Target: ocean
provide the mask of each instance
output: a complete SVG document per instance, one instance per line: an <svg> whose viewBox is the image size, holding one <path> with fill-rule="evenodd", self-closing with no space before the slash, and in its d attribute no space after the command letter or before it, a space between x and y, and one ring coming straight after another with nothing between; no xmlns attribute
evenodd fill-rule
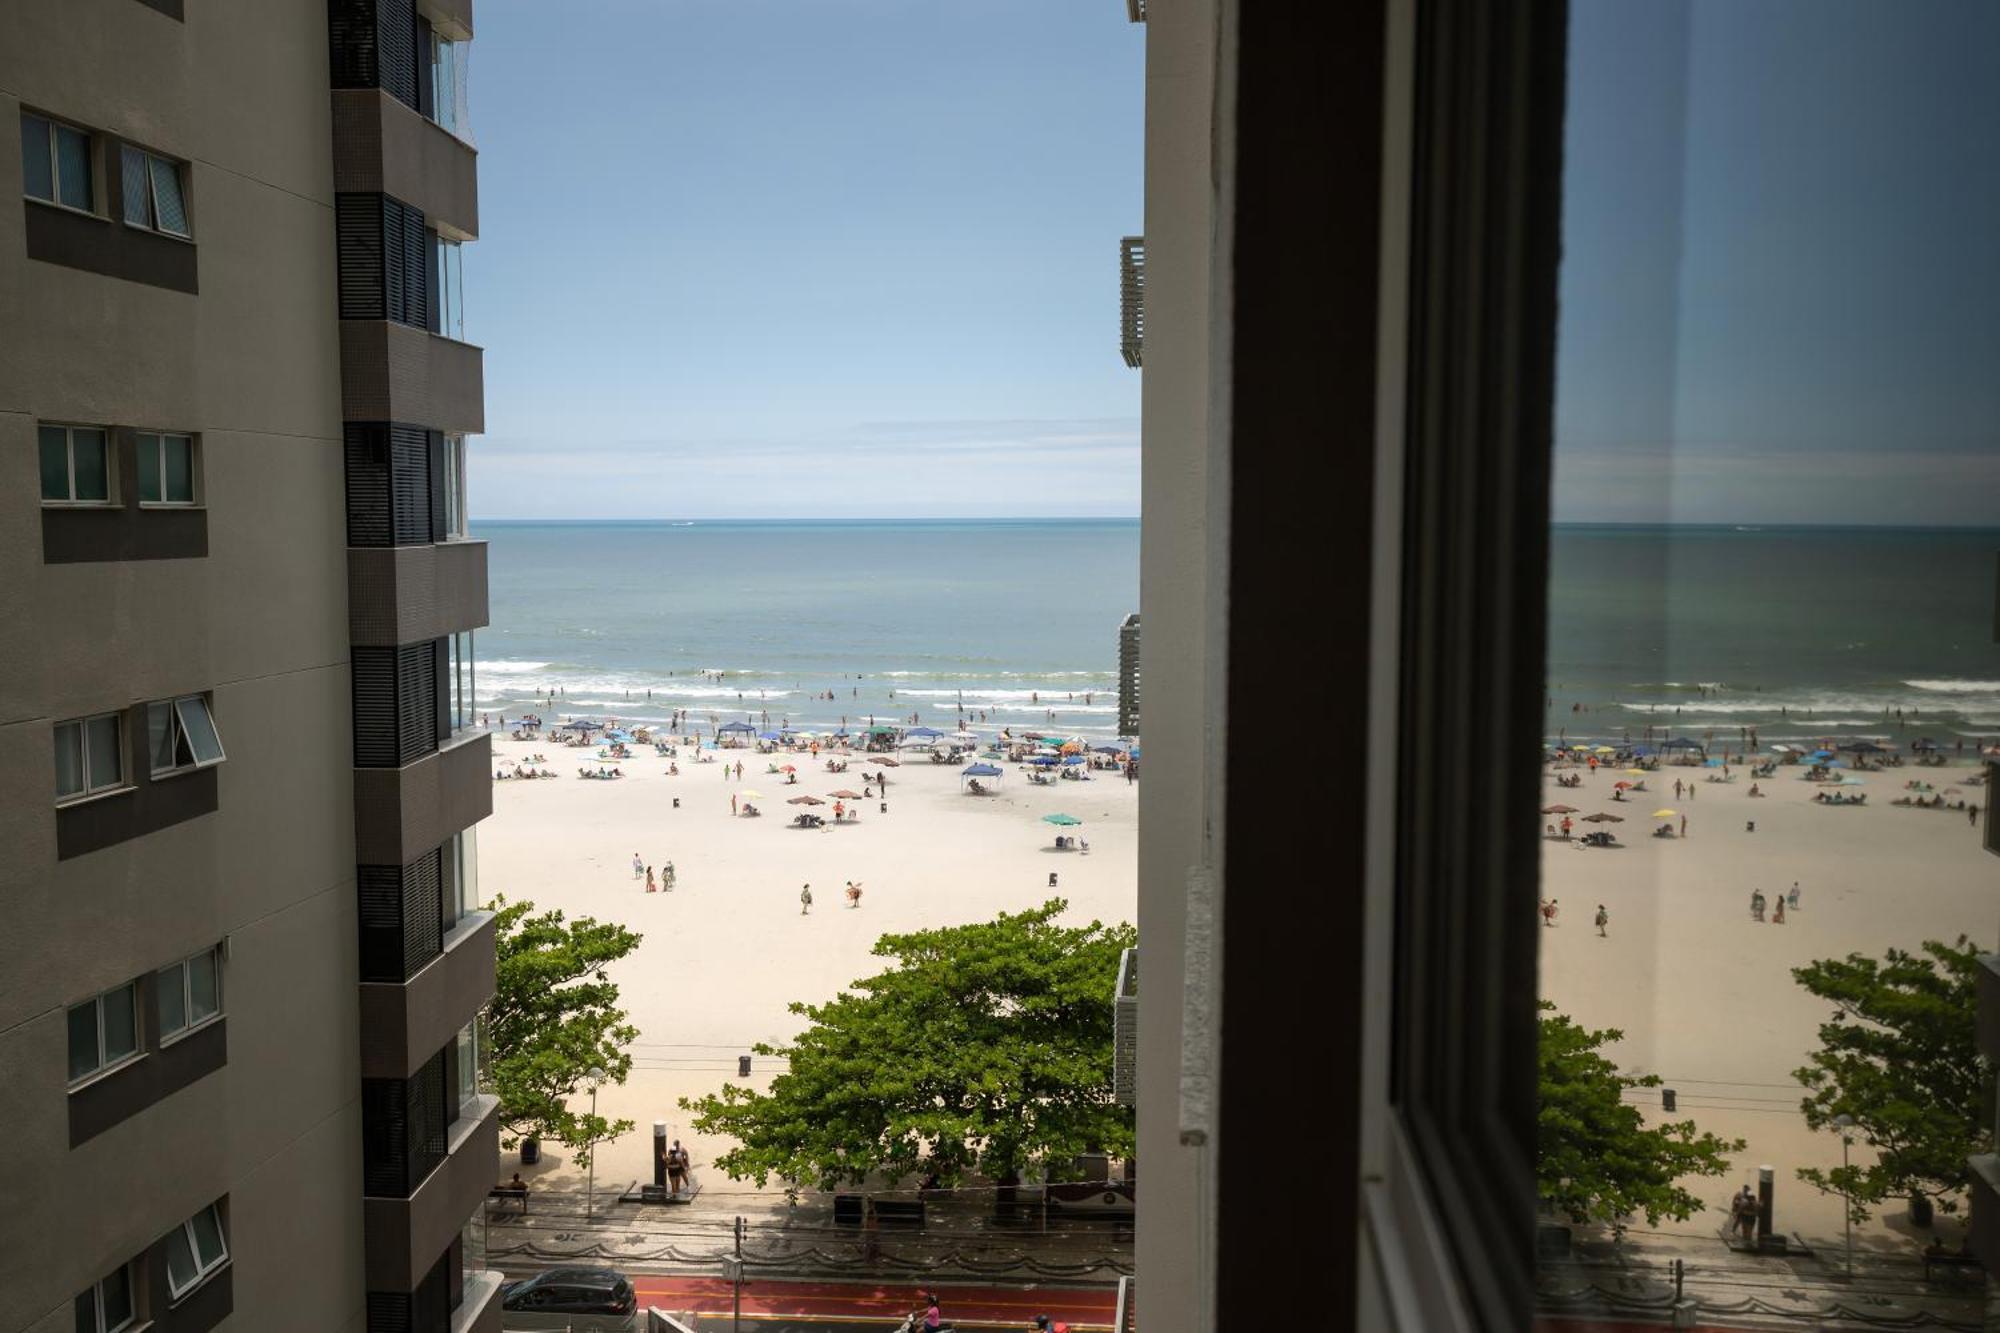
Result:
<svg viewBox="0 0 2000 1333"><path fill-rule="evenodd" d="M1108 737L1117 734L1117 630L1125 615L1139 610L1138 520L907 521L485 522L473 528L489 545L490 625L475 636L477 707L512 718L561 690L552 713L658 723L679 707L701 724L743 720L823 729L872 720L956 723L962 700L967 718L990 729L1051 724L1079 736Z"/></svg>
<svg viewBox="0 0 2000 1333"><path fill-rule="evenodd" d="M1858 735L1904 743L1927 735L1946 745L2000 733L2000 646L1994 642L2000 530L1939 529L1557 525L1552 544L1547 731L1574 739L1642 739L1648 732L1734 740L1752 726L1764 742Z"/></svg>
<svg viewBox="0 0 2000 1333"><path fill-rule="evenodd" d="M746 720L821 729L873 719L956 723L961 702L975 727L1050 725L1092 738L1115 734L1117 625L1139 605L1138 520L930 521L486 522L474 531L489 542L491 626L476 635L479 707L512 718L559 689L556 713L655 722L682 707L699 723ZM1559 525L1553 534L1547 732L1573 739L1642 739L1649 731L1732 739L1753 725L1765 741L1859 734L1895 740L2000 736L2000 647L1993 642L1999 530ZM1307 645L1274 644L1260 685L1274 719L1321 711Z"/></svg>

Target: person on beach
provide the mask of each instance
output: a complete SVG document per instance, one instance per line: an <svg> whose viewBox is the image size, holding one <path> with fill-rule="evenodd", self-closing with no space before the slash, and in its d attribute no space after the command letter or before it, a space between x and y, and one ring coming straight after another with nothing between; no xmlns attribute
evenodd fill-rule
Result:
<svg viewBox="0 0 2000 1333"><path fill-rule="evenodd" d="M1572 835L1573 824L1569 816L1565 815L1561 820L1560 827L1562 837L1566 840L1570 839Z"/></svg>
<svg viewBox="0 0 2000 1333"><path fill-rule="evenodd" d="M1684 839L1687 835L1687 819L1685 815L1680 816L1679 835Z"/></svg>
<svg viewBox="0 0 2000 1333"><path fill-rule="evenodd" d="M657 891L657 886L653 868L649 866L646 869L645 877L646 881L646 893L653 893Z"/></svg>
<svg viewBox="0 0 2000 1333"><path fill-rule="evenodd" d="M1784 895L1780 895L1775 904L1772 917L1772 924L1784 924L1786 917L1786 899Z"/></svg>
<svg viewBox="0 0 2000 1333"><path fill-rule="evenodd" d="M676 874L674 863L670 859L664 863L661 875L661 884L663 891L671 891L675 885Z"/></svg>
<svg viewBox="0 0 2000 1333"><path fill-rule="evenodd" d="M732 793L730 800L732 816L738 815L738 799L736 794Z"/></svg>
<svg viewBox="0 0 2000 1333"><path fill-rule="evenodd" d="M846 887L845 892L849 908L858 908L862 893L861 885L853 881L848 881Z"/></svg>
<svg viewBox="0 0 2000 1333"><path fill-rule="evenodd" d="M1799 909L1801 891L1799 883L1795 881L1786 896L1790 910L1795 911Z"/></svg>
<svg viewBox="0 0 2000 1333"><path fill-rule="evenodd" d="M1542 900L1540 907L1544 927L1551 927L1555 924L1555 920L1558 913L1558 900L1552 899Z"/></svg>
<svg viewBox="0 0 2000 1333"><path fill-rule="evenodd" d="M642 859L639 854L635 852L632 859L633 877L636 880L640 878L644 869L644 864Z"/></svg>
<svg viewBox="0 0 2000 1333"><path fill-rule="evenodd" d="M1595 921L1600 937L1608 937L1606 928L1608 924L1608 912L1604 904L1598 904Z"/></svg>
<svg viewBox="0 0 2000 1333"><path fill-rule="evenodd" d="M801 915L808 914L813 901L809 883L803 886L800 894L801 908Z"/></svg>
<svg viewBox="0 0 2000 1333"><path fill-rule="evenodd" d="M1676 779L1674 790L1676 799L1682 798L1683 794L1683 785L1680 779Z"/></svg>
<svg viewBox="0 0 2000 1333"><path fill-rule="evenodd" d="M1753 890L1750 900L1750 910L1753 920L1759 922L1763 922L1767 900L1760 890Z"/></svg>

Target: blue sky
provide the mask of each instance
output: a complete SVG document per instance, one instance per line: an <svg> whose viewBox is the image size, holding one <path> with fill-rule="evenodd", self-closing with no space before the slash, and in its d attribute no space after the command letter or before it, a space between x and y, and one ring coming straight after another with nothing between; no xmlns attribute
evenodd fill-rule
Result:
<svg viewBox="0 0 2000 1333"><path fill-rule="evenodd" d="M1573 6L1558 383L1557 518L1595 521L1993 523L2000 517L2000 87L2000 7L1980 0L1694 0L1593 0Z"/></svg>
<svg viewBox="0 0 2000 1333"><path fill-rule="evenodd" d="M605 0L481 0L469 79L472 134L480 148L481 237L465 254L467 338L486 347L487 434L474 442L473 513L487 517L633 517L1137 514L1139 377L1117 352L1117 240L1142 228L1143 35L1114 0Z"/></svg>

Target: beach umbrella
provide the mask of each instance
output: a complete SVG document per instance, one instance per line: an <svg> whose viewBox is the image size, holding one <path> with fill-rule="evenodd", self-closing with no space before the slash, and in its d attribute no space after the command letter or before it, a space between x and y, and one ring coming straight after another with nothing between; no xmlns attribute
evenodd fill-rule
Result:
<svg viewBox="0 0 2000 1333"><path fill-rule="evenodd" d="M1634 785L1627 781L1620 781L1613 784L1615 789L1627 789Z"/></svg>
<svg viewBox="0 0 2000 1333"><path fill-rule="evenodd" d="M1623 822L1623 817L1603 812L1599 812L1584 816L1585 822Z"/></svg>
<svg viewBox="0 0 2000 1333"><path fill-rule="evenodd" d="M752 790L744 790L738 794L745 799L763 799L763 792Z"/></svg>
<svg viewBox="0 0 2000 1333"><path fill-rule="evenodd" d="M822 805L826 802L818 797L807 794L788 799L788 803L796 805Z"/></svg>
<svg viewBox="0 0 2000 1333"><path fill-rule="evenodd" d="M1600 745L1595 748L1595 753L1606 754L1611 753L1615 753L1615 748L1607 745Z"/></svg>
<svg viewBox="0 0 2000 1333"><path fill-rule="evenodd" d="M944 734L939 730L925 726L909 728L904 734L909 737L938 737Z"/></svg>
<svg viewBox="0 0 2000 1333"><path fill-rule="evenodd" d="M1113 744L1101 744L1093 748L1096 753L1118 755L1126 753L1125 747Z"/></svg>
<svg viewBox="0 0 2000 1333"><path fill-rule="evenodd" d="M1663 808L1652 812L1652 818L1671 818L1677 815L1677 811L1667 808Z"/></svg>
<svg viewBox="0 0 2000 1333"><path fill-rule="evenodd" d="M575 719L563 724L564 728L581 731L602 730L603 724L587 719Z"/></svg>
<svg viewBox="0 0 2000 1333"><path fill-rule="evenodd" d="M1042 821L1059 826L1072 826L1079 825L1083 822L1080 818L1064 813L1053 813L1042 816Z"/></svg>
<svg viewBox="0 0 2000 1333"><path fill-rule="evenodd" d="M1624 771L1629 775L1636 776L1645 776L1647 771L1643 769L1633 768Z"/></svg>
<svg viewBox="0 0 2000 1333"><path fill-rule="evenodd" d="M1060 762L1054 755L1038 755L1030 758L1027 762L1038 766L1052 766Z"/></svg>
<svg viewBox="0 0 2000 1333"><path fill-rule="evenodd" d="M1065 766L1072 766L1086 762L1086 758L1082 755L1072 754L1063 758L1061 762Z"/></svg>
<svg viewBox="0 0 2000 1333"><path fill-rule="evenodd" d="M781 766L781 771L788 772L795 772L796 769L794 765L789 764Z"/></svg>
<svg viewBox="0 0 2000 1333"><path fill-rule="evenodd" d="M1546 814L1568 814L1575 813L1577 808L1562 804L1553 804L1542 808L1541 813Z"/></svg>
<svg viewBox="0 0 2000 1333"><path fill-rule="evenodd" d="M860 794L847 789L839 789L828 794L835 798L851 800L862 799Z"/></svg>
<svg viewBox="0 0 2000 1333"><path fill-rule="evenodd" d="M893 768L900 766L898 761L892 757L884 756L880 756L874 761L881 765Z"/></svg>

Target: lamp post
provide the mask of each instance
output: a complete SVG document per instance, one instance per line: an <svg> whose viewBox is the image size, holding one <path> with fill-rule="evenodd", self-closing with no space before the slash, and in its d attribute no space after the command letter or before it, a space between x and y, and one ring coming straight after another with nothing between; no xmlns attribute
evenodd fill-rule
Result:
<svg viewBox="0 0 2000 1333"><path fill-rule="evenodd" d="M586 1216L587 1221L591 1220L594 1214L594 1147L595 1141L594 1136L589 1142L586 1150L589 1156L589 1164L587 1170L587 1193ZM600 1067L593 1067L586 1073L590 1083L591 1103L590 1115L594 1123L596 1116L596 1103L598 1087L607 1075Z"/></svg>
<svg viewBox="0 0 2000 1333"><path fill-rule="evenodd" d="M1850 1114L1840 1113L1831 1122L1838 1128L1843 1148L1843 1166L1842 1189L1845 1235L1846 1276L1850 1281L1853 1275L1852 1220L1851 1198L1848 1189L1849 1151L1851 1140L1850 1132L1855 1122Z"/></svg>

